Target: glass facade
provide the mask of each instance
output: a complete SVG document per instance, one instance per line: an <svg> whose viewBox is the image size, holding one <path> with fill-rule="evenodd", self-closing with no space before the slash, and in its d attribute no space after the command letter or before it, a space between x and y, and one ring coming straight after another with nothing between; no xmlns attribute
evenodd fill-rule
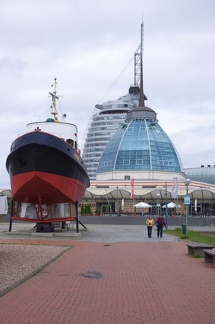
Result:
<svg viewBox="0 0 215 324"><path fill-rule="evenodd" d="M170 139L160 126L156 119L142 118L134 118L124 123L124 124L115 134L107 145L101 158L97 169L97 173L118 170L152 170L159 171L182 172L183 170L182 164L179 156L173 144Z"/></svg>
<svg viewBox="0 0 215 324"><path fill-rule="evenodd" d="M109 101L105 103L96 105L97 112L93 116L91 120L85 136L82 157L85 165L87 169L90 180L96 180L96 170L100 159L107 144L118 129L121 123L124 122L128 111L134 107L138 106L140 94L140 82L142 70L142 60L143 38L143 24L141 24L141 42L134 54L134 84L130 86L127 94L114 101ZM144 96L145 100L148 99Z"/></svg>
<svg viewBox="0 0 215 324"><path fill-rule="evenodd" d="M132 108L138 105L139 95L139 87L132 86L129 90L129 93L125 95L114 101L109 101L101 105L96 105L97 110L98 112L93 115L92 119L88 128L84 143L83 151L82 156L84 163L87 169L90 180L96 180L96 170L100 159L105 148L107 144L118 129L120 124L124 122L128 111Z"/></svg>
<svg viewBox="0 0 215 324"><path fill-rule="evenodd" d="M198 168L188 168L184 170L185 173L187 178L188 178L191 180L212 184L215 184L215 164L214 166L208 165L207 167L203 166Z"/></svg>

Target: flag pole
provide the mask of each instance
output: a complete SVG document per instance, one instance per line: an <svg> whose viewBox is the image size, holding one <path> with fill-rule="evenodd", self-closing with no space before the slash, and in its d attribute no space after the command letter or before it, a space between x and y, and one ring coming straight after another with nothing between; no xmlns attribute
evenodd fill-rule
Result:
<svg viewBox="0 0 215 324"><path fill-rule="evenodd" d="M165 184L165 191L166 201L165 202L166 206L165 219L166 217L165 221L166 225L166 228L168 228L168 215L167 200L167 181Z"/></svg>
<svg viewBox="0 0 215 324"><path fill-rule="evenodd" d="M133 179L133 207L134 205L134 177ZM134 218L136 218L136 208L135 206L134 213Z"/></svg>
<svg viewBox="0 0 215 324"><path fill-rule="evenodd" d="M171 198L175 200L176 200L177 204L176 205L176 215L178 212L178 178L176 177L174 178L173 179L173 186L171 194Z"/></svg>
<svg viewBox="0 0 215 324"><path fill-rule="evenodd" d="M136 217L136 207L134 207L134 177L131 182L131 189L132 187L131 192L131 198L133 203L134 217Z"/></svg>

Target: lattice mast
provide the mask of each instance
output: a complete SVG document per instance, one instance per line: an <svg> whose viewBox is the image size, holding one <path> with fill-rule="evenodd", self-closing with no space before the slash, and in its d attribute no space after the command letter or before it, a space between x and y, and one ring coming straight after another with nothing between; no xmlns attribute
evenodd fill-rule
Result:
<svg viewBox="0 0 215 324"><path fill-rule="evenodd" d="M142 63L143 51L144 33L144 25L142 21L141 26L141 40L140 44L134 54L134 85L140 87L141 77L141 73L142 73L141 69Z"/></svg>

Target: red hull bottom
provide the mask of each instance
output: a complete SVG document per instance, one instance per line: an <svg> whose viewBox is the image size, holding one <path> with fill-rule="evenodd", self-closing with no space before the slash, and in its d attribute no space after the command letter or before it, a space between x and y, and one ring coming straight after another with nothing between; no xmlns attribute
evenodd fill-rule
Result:
<svg viewBox="0 0 215 324"><path fill-rule="evenodd" d="M71 202L80 203L83 196L86 188L82 183L77 180L58 175L34 171L34 172L25 173L21 174L11 177L11 183L12 197L13 201L23 202L35 204L37 203L42 204L51 204Z"/></svg>

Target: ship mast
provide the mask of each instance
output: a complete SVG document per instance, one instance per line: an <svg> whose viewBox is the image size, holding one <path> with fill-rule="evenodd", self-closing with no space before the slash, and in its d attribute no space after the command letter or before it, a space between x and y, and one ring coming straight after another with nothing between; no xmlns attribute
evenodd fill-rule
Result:
<svg viewBox="0 0 215 324"><path fill-rule="evenodd" d="M51 114L52 114L55 121L58 120L57 115L58 114L56 106L56 99L60 99L59 98L56 94L57 94L57 80L55 77L54 81L54 85L52 85L54 88L53 93L49 92L50 96L51 94L52 99Z"/></svg>

